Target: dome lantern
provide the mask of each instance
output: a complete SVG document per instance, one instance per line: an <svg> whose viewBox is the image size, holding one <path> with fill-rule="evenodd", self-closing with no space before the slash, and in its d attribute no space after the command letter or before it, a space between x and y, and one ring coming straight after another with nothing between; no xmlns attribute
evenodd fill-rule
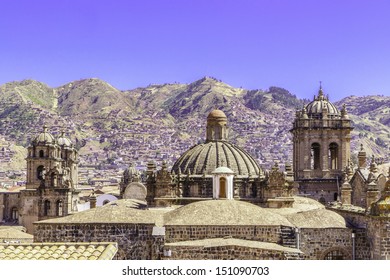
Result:
<svg viewBox="0 0 390 280"><path fill-rule="evenodd" d="M206 142L213 141L226 141L228 136L227 122L227 118L224 112L220 110L216 109L212 111L211 111L207 118L206 140Z"/></svg>

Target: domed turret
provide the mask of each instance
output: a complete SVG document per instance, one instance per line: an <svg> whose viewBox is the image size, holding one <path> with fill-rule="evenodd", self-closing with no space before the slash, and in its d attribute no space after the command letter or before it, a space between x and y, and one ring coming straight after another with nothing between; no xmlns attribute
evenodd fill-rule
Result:
<svg viewBox="0 0 390 280"><path fill-rule="evenodd" d="M55 144L56 141L55 140L54 136L50 133L48 132L47 127L45 124L43 127L43 132L42 132L36 136L36 137L33 141L33 143L38 145L39 144Z"/></svg>
<svg viewBox="0 0 390 280"><path fill-rule="evenodd" d="M321 119L325 117L332 118L338 118L342 117L340 111L336 108L334 104L329 101L324 95L322 88L322 86L320 86L320 87L317 98L316 96L313 101L309 103L306 107L307 114L310 118L317 119Z"/></svg>
<svg viewBox="0 0 390 280"><path fill-rule="evenodd" d="M70 139L64 135L64 131L61 131L61 133L59 137L58 136L57 141L58 145L66 147L71 147L72 145L72 143Z"/></svg>

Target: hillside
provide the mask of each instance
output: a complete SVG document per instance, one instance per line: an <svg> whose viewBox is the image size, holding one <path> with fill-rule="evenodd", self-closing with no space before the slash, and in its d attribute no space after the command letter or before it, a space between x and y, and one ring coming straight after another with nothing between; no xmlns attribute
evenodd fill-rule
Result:
<svg viewBox="0 0 390 280"><path fill-rule="evenodd" d="M105 82L98 79L86 79L83 80L72 82L60 87L56 88L58 95L58 113L61 115L82 118L89 116L108 116L112 111L119 110L124 110L131 112L134 108L131 103L122 92Z"/></svg>
<svg viewBox="0 0 390 280"><path fill-rule="evenodd" d="M369 154L374 154L380 157L384 154L388 154L390 146L390 96L383 96L373 95L371 96L365 96L361 97L353 96L347 97L334 103L341 108L342 104L347 104L348 113L354 123L355 131L354 133L355 137L355 142L363 143Z"/></svg>
<svg viewBox="0 0 390 280"><path fill-rule="evenodd" d="M249 90L233 87L215 78L206 77L189 84L174 84L152 85L143 88L121 91L104 81L97 79L87 79L71 82L53 89L42 83L31 80L8 83L0 86L0 137L4 137L6 144L26 147L32 137L38 133L45 123L55 135L63 128L80 149L81 164L114 164L118 166L125 166L134 161L138 166L145 166L150 159L159 162L165 160L171 165L178 156L192 145L204 141L206 118L209 112L215 108L222 109L228 117L230 141L244 147L263 165L268 167L276 160L282 163L291 160L292 150L290 131L295 111L310 101L299 99L285 89L273 86L266 90ZM390 130L390 97L378 96L361 97L351 96L334 103L340 108L345 102L355 127L352 136L352 153L356 154L360 143L364 143L369 153L388 159L390 144L389 140ZM20 157L13 162L20 162Z"/></svg>

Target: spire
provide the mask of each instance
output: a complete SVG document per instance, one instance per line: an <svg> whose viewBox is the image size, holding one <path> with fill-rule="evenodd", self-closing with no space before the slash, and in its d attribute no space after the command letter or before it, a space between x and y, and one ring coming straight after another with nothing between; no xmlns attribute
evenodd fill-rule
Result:
<svg viewBox="0 0 390 280"><path fill-rule="evenodd" d="M360 150L358 154L358 166L359 170L361 168L365 168L366 166L366 152L365 152L363 144L361 144L361 146Z"/></svg>
<svg viewBox="0 0 390 280"><path fill-rule="evenodd" d="M303 119L308 119L307 110L305 106L303 106L301 117Z"/></svg>
<svg viewBox="0 0 390 280"><path fill-rule="evenodd" d="M373 173L377 173L378 169L377 170L377 165L375 161L375 157L373 154L372 157L370 167L370 171Z"/></svg>
<svg viewBox="0 0 390 280"><path fill-rule="evenodd" d="M324 94L322 88L322 81L320 81L320 86L318 94L318 98L316 99L320 100L324 100Z"/></svg>

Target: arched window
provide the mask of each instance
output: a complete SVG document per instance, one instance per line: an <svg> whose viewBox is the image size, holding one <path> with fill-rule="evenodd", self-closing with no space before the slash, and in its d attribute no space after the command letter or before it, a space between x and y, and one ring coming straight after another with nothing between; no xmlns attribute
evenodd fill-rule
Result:
<svg viewBox="0 0 390 280"><path fill-rule="evenodd" d="M311 169L320 169L320 148L321 150L320 144L316 143L313 143L311 146Z"/></svg>
<svg viewBox="0 0 390 280"><path fill-rule="evenodd" d="M338 193L334 193L334 201L337 201L338 197Z"/></svg>
<svg viewBox="0 0 390 280"><path fill-rule="evenodd" d="M58 200L56 203L56 215L59 216L63 216L63 202L62 200Z"/></svg>
<svg viewBox="0 0 390 280"><path fill-rule="evenodd" d="M50 202L49 200L45 200L44 203L44 216L48 216L50 211L50 205L51 207Z"/></svg>
<svg viewBox="0 0 390 280"><path fill-rule="evenodd" d="M41 150L39 152L39 157L42 158L44 157L44 152L45 151Z"/></svg>
<svg viewBox="0 0 390 280"><path fill-rule="evenodd" d="M45 176L44 171L45 169L43 165L39 165L41 166L38 166L37 171L37 179L42 180L44 179L44 174Z"/></svg>
<svg viewBox="0 0 390 280"><path fill-rule="evenodd" d="M344 253L339 250L333 250L329 252L325 255L324 260L344 260L345 258Z"/></svg>
<svg viewBox="0 0 390 280"><path fill-rule="evenodd" d="M13 207L11 210L11 218L13 221L17 221L19 217L18 212L18 211L17 207Z"/></svg>
<svg viewBox="0 0 390 280"><path fill-rule="evenodd" d="M331 143L329 146L329 165L330 169L338 169L338 145L335 143Z"/></svg>
<svg viewBox="0 0 390 280"><path fill-rule="evenodd" d="M319 200L320 203L325 204L326 202L325 198L322 196L321 196Z"/></svg>
<svg viewBox="0 0 390 280"><path fill-rule="evenodd" d="M57 187L57 183L58 179L57 174L58 173L52 172L50 176L51 183L51 187Z"/></svg>
<svg viewBox="0 0 390 280"><path fill-rule="evenodd" d="M226 178L222 177L220 178L220 182L219 186L220 185L219 196L220 198L224 198L228 197L226 195Z"/></svg>

